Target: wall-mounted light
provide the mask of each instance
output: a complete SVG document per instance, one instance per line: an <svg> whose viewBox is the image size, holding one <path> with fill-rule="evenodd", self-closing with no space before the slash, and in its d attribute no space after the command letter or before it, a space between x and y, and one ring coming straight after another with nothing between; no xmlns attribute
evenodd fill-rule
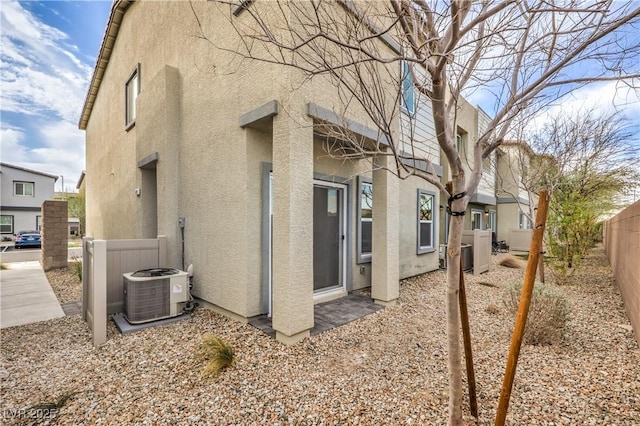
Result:
<svg viewBox="0 0 640 426"><path fill-rule="evenodd" d="M134 194L139 197L141 194L141 189L139 188L135 188L134 190Z"/></svg>

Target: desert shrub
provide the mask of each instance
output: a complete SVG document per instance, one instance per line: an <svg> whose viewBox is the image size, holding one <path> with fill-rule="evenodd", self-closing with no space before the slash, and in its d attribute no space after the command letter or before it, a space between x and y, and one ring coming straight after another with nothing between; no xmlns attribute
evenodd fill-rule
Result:
<svg viewBox="0 0 640 426"><path fill-rule="evenodd" d="M563 340L565 329L570 317L569 305L563 293L556 288L539 283L535 283L523 339L523 344L544 345L558 343ZM515 282L505 290L504 303L508 311L515 316L518 310L522 286L522 282Z"/></svg>
<svg viewBox="0 0 640 426"><path fill-rule="evenodd" d="M217 336L209 334L204 336L200 349L200 356L207 362L203 374L206 376L215 376L223 370L235 364L234 352L232 347Z"/></svg>
<svg viewBox="0 0 640 426"><path fill-rule="evenodd" d="M523 268L523 262L518 259L512 256L507 256L499 262L500 265L505 267L512 268Z"/></svg>

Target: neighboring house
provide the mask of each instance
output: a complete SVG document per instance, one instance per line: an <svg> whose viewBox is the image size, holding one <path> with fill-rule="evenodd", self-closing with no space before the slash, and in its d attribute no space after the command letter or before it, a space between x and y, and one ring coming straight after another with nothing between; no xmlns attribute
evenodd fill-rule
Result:
<svg viewBox="0 0 640 426"><path fill-rule="evenodd" d="M270 314L278 340L292 343L308 335L314 324L314 304L346 295L349 291L369 287L376 303L394 304L399 295L399 279L437 269L439 190L416 176L402 181L383 169L395 167L393 156L344 160L332 158L324 131L329 125L355 135L372 144L384 144L366 113L353 105L338 114L334 108L341 103L334 85L321 76L305 82L295 69L256 62L244 62L231 73L224 68L239 61L232 53L218 50L194 35L200 31L191 6L218 45L237 45L239 41L227 15L209 3L167 2L163 3L115 1L78 127L86 131L86 234L97 239L147 238L166 234L168 266L180 268L194 264L194 293L228 316L242 320L261 314ZM426 109L417 126L421 136L419 149L431 162L428 166L440 171L440 157ZM410 114L414 99L405 92L405 114ZM184 223L184 266L179 222ZM351 2L343 2L345 13L351 13ZM393 43L381 43L381 48L394 49ZM411 164L426 169L426 161ZM407 132L398 122L399 132Z"/></svg>
<svg viewBox="0 0 640 426"><path fill-rule="evenodd" d="M0 162L1 211L0 226L2 237L9 237L21 230L40 230L42 221L41 208L43 202L53 198L55 183L58 177L50 174Z"/></svg>
<svg viewBox="0 0 640 426"><path fill-rule="evenodd" d="M469 230L479 229L497 231L498 215L496 192L496 175L495 154L492 154L489 158L483 161L482 170L482 176L476 193L469 202L464 218L464 229ZM466 176L469 177L474 166L473 150L478 137L486 131L490 118L483 110L470 104L460 96L456 124L457 135L456 142L459 151ZM442 244L446 244L448 236L449 217L446 213L446 200L444 200L440 210L441 222L440 235ZM449 182L451 173L449 165L444 168L442 179L443 183ZM444 153L441 154L444 159Z"/></svg>
<svg viewBox="0 0 640 426"><path fill-rule="evenodd" d="M511 230L518 229L531 229L534 218L534 210L537 205L537 198L531 189L529 176L532 171L532 160L536 155L525 141L505 141L498 150L498 172L496 182L496 194L498 198L498 212L499 218L498 223L497 238L509 243Z"/></svg>

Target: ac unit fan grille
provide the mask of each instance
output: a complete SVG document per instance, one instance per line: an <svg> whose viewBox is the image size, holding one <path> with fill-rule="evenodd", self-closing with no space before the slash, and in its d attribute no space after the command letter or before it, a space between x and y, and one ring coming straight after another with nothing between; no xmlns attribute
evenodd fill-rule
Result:
<svg viewBox="0 0 640 426"><path fill-rule="evenodd" d="M170 315L169 290L169 278L141 281L130 281L126 279L124 283L125 287L124 309L126 319L131 323L150 321L157 318L163 318Z"/></svg>

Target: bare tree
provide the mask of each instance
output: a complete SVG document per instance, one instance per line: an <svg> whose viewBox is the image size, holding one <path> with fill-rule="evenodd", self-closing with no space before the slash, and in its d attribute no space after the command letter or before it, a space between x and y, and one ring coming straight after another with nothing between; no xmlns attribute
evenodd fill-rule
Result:
<svg viewBox="0 0 640 426"><path fill-rule="evenodd" d="M373 144L340 127L327 127L327 139L336 142L327 148L333 155L360 158L392 154L396 160L390 171L402 178L415 173L437 187L449 200L452 217L449 227L448 265L459 265L464 212L481 179L483 160L500 146L515 121L557 101L570 92L592 82L616 80L635 85L640 77L636 59L640 53L640 44L636 35L640 18L640 10L636 2L564 0L483 0L475 2L464 0L420 0L356 1L352 0L266 1L220 1L215 6L226 12L241 41L235 46L218 46L202 27L202 36L218 48L228 50L244 58L292 67L308 80L327 78L334 84L343 110L357 108L365 112L379 133L379 142ZM401 121L402 85L405 80L399 63L407 63L414 90L427 102L433 117L437 141L451 168L453 191L449 194L434 173L424 172L408 166L414 160L430 161L430 157L421 153L419 140L413 138L412 125ZM467 177L456 143L456 115L459 97L475 90L484 91L494 98L493 118L474 143L471 172ZM462 396L458 299L459 268L452 267L447 270L447 314L449 385L449 425L462 425ZM242 9L242 15L237 18L231 13Z"/></svg>

